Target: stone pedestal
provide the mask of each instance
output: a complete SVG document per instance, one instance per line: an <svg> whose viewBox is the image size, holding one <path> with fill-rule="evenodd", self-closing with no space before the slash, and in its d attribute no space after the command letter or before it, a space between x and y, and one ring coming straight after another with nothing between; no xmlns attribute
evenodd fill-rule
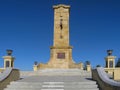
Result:
<svg viewBox="0 0 120 90"><path fill-rule="evenodd" d="M89 71L90 73L91 69L91 65L87 65L86 67L88 72Z"/></svg>
<svg viewBox="0 0 120 90"><path fill-rule="evenodd" d="M37 65L34 65L33 68L34 71L37 71L38 69Z"/></svg>

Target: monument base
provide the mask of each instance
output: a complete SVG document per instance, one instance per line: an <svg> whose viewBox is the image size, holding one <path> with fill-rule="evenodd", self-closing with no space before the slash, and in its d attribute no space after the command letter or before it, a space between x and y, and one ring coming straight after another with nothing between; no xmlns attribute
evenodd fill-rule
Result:
<svg viewBox="0 0 120 90"><path fill-rule="evenodd" d="M83 63L79 63L77 64L73 61L72 56L72 47L70 46L66 46L68 47L53 47L49 48L51 49L50 59L49 62L45 64L41 63L39 64L34 66L33 69L35 71L39 70L40 69L51 69L49 68L58 69L70 69L74 68L83 69Z"/></svg>
<svg viewBox="0 0 120 90"><path fill-rule="evenodd" d="M66 64L64 63L63 65L59 63L57 64L46 63L46 64L41 63L38 65L33 67L33 70L36 71L42 69L73 69L74 68L83 69L83 63L74 64L76 63L69 64L67 62Z"/></svg>

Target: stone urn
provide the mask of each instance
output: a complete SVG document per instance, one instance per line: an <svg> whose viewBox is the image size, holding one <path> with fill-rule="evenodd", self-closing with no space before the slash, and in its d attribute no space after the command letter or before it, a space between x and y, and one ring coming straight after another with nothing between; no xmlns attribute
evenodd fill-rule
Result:
<svg viewBox="0 0 120 90"><path fill-rule="evenodd" d="M107 50L108 57L109 56L111 56L113 51L114 50Z"/></svg>
<svg viewBox="0 0 120 90"><path fill-rule="evenodd" d="M7 49L9 50L5 50L7 51L7 55L10 56L12 55L13 50Z"/></svg>

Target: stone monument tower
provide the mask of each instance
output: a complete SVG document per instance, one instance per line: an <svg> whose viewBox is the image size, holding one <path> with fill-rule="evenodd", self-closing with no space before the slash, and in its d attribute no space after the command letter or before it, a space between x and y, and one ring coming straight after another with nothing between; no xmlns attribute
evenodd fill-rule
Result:
<svg viewBox="0 0 120 90"><path fill-rule="evenodd" d="M76 64L74 62L72 58L72 46L70 46L69 41L69 21L70 7L69 5L65 5L61 4L59 5L53 6L54 12L54 33L53 46L51 46L50 50L51 48L50 60L47 64L43 64L41 63L37 65L34 65L34 70L36 71L37 69L44 68L58 68L65 69L74 68L78 68L82 69L83 67L82 63Z"/></svg>
<svg viewBox="0 0 120 90"><path fill-rule="evenodd" d="M7 51L7 55L3 57L4 59L4 69L5 69L9 67L14 67L14 61L15 59L12 55L13 50L5 50Z"/></svg>

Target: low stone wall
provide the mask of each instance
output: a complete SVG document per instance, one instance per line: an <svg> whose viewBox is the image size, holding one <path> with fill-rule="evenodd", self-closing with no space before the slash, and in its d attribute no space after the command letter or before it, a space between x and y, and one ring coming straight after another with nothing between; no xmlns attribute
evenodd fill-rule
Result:
<svg viewBox="0 0 120 90"><path fill-rule="evenodd" d="M104 68L105 71L109 74L113 76L114 72L114 69L116 68Z"/></svg>
<svg viewBox="0 0 120 90"><path fill-rule="evenodd" d="M112 75L113 79L117 81L120 81L120 68L104 68L104 69L108 74Z"/></svg>
<svg viewBox="0 0 120 90"><path fill-rule="evenodd" d="M104 70L104 68L100 67L99 68L92 70L92 76L93 80L96 80L99 86L100 89L101 87L101 90L120 90L120 82L117 82L111 79L109 79L109 78Z"/></svg>
<svg viewBox="0 0 120 90"><path fill-rule="evenodd" d="M113 76L114 80L119 81L120 81L120 68L116 68L115 67Z"/></svg>
<svg viewBox="0 0 120 90"><path fill-rule="evenodd" d="M4 72L0 74L0 90L3 90L11 81L15 81L19 79L20 76L19 71L18 69L7 68Z"/></svg>

